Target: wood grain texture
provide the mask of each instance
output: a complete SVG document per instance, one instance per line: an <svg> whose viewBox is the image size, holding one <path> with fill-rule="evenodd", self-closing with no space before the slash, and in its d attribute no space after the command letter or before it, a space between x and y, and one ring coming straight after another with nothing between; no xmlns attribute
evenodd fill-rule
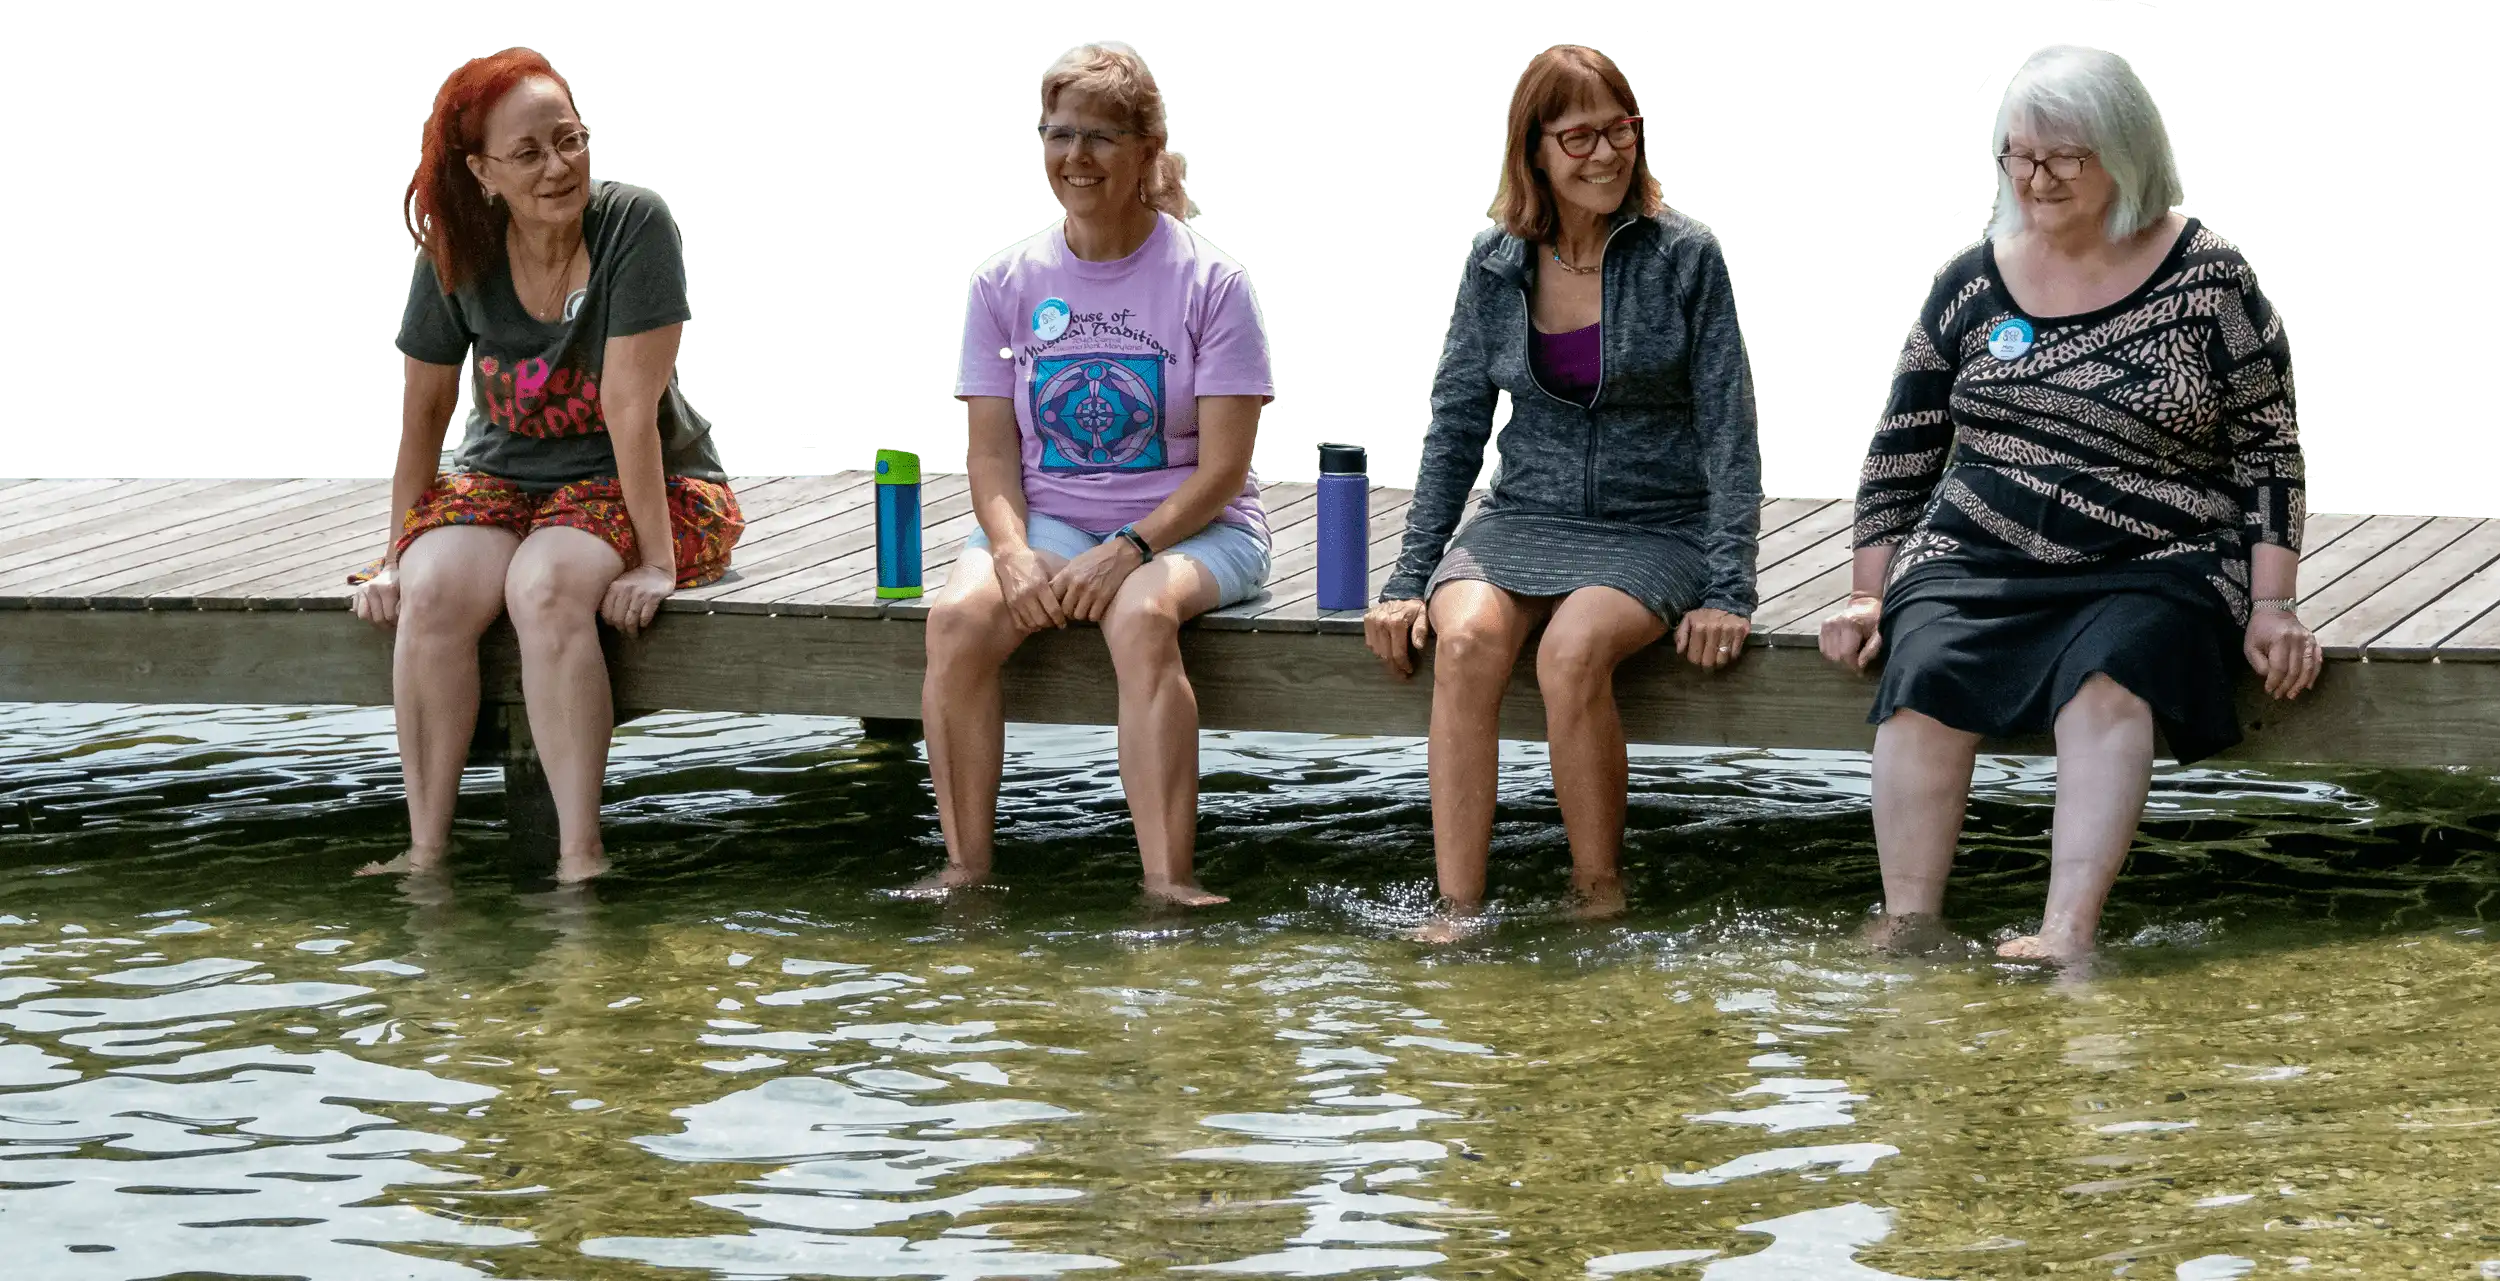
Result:
<svg viewBox="0 0 2500 1281"><path fill-rule="evenodd" d="M20 612L0 628L0 700L380 704L389 701L389 636L338 611L58 611ZM910 718L917 713L923 627L893 619L717 614L672 616L637 641L607 637L619 706ZM2244 680L2239 703L2249 739L2228 758L2252 761L2500 768L2500 736L2490 733L2488 709L2500 698L2500 664L2335 661L2310 697L2275 705ZM1864 749L1872 742L1864 717L1873 686L1799 648L1753 651L1732 669L1710 676L1655 648L1626 664L1619 683L1627 733L1634 741L1734 747ZM1430 671L1407 683L1388 677L1354 635L1189 630L1183 646L1206 728L1418 736L1429 718ZM1081 627L1034 638L1009 665L1008 714L1017 721L1104 724L1116 718L1115 692L1104 675L1099 632ZM1504 737L1539 738L1543 726L1528 655L1504 703ZM511 633L499 625L485 644L485 690L492 703L518 699ZM2042 750L2034 742L1996 745L2003 750Z"/></svg>

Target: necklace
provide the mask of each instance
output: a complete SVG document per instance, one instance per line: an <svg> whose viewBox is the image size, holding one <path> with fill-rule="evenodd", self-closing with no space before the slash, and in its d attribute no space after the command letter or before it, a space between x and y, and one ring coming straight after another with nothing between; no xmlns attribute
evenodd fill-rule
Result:
<svg viewBox="0 0 2500 1281"><path fill-rule="evenodd" d="M575 246L555 272L551 289L547 296L548 301L541 307L531 308L533 318L551 322L561 318L566 298L565 284L569 281L569 272L572 261L581 253L584 243L583 239L577 239Z"/></svg>
<svg viewBox="0 0 2500 1281"><path fill-rule="evenodd" d="M1596 273L1602 269L1602 254L1599 262L1588 266L1576 266L1560 257L1558 243L1550 250L1551 259L1567 272L1574 275L1586 275Z"/></svg>

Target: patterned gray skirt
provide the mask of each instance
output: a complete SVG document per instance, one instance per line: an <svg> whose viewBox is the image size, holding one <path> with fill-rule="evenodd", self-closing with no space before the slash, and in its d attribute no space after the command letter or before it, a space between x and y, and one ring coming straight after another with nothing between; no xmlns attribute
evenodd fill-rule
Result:
<svg viewBox="0 0 2500 1281"><path fill-rule="evenodd" d="M1710 579L1698 537L1678 529L1649 527L1586 517L1514 511L1480 512L1458 530L1426 589L1427 598L1444 582L1463 580L1485 581L1521 597L1557 597L1591 586L1611 587L1632 597L1670 624L1698 605Z"/></svg>

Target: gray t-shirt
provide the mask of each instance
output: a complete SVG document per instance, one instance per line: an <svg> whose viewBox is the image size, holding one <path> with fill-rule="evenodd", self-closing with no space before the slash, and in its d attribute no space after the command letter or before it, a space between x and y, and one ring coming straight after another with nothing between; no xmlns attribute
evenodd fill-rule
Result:
<svg viewBox="0 0 2500 1281"><path fill-rule="evenodd" d="M660 329L690 318L678 229L658 194L612 181L598 181L584 213L584 238L592 266L584 294L562 322L543 322L530 315L516 296L504 254L496 253L486 275L447 297L429 258L420 253L396 344L410 358L434 364L459 364L472 354L472 410L454 466L512 481L527 489L550 490L575 481L616 476L617 468L598 389L607 339ZM705 420L684 400L674 368L656 410L666 475L727 482Z"/></svg>

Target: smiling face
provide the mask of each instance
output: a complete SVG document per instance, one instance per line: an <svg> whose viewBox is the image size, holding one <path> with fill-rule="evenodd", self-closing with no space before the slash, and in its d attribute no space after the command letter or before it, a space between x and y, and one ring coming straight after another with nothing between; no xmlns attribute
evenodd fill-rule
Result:
<svg viewBox="0 0 2500 1281"><path fill-rule="evenodd" d="M580 218L589 200L590 158L586 149L570 157L561 153L558 143L583 129L566 92L550 79L535 78L524 81L499 101L486 116L482 154L467 156L468 167L483 187L506 204L515 220L557 226Z"/></svg>
<svg viewBox="0 0 2500 1281"><path fill-rule="evenodd" d="M1640 143L1637 139L1629 150L1618 150L1605 135L1606 128L1631 114L1611 93L1600 91L1557 118L1543 122L1543 135L1537 145L1535 167L1545 174L1555 200L1602 217L1616 212L1632 186ZM1577 159L1566 154L1557 135L1579 128L1599 130L1592 153Z"/></svg>
<svg viewBox="0 0 2500 1281"><path fill-rule="evenodd" d="M2056 157L2089 157L2091 147L2019 125L2009 129L2003 149L2004 155L2025 157L2039 163L2028 180L2012 182L2026 231L2055 238L2074 234L2084 228L2105 229L2109 213L2117 197L2116 181L2094 158L2085 158L2073 179L2058 179L2047 162Z"/></svg>
<svg viewBox="0 0 2500 1281"><path fill-rule="evenodd" d="M1042 117L1044 167L1054 195L1070 217L1085 221L1112 219L1140 204L1143 179L1159 153L1159 144L1133 130L1130 120L1109 105L1073 90L1061 93L1052 109ZM1063 130L1055 140L1050 133Z"/></svg>

